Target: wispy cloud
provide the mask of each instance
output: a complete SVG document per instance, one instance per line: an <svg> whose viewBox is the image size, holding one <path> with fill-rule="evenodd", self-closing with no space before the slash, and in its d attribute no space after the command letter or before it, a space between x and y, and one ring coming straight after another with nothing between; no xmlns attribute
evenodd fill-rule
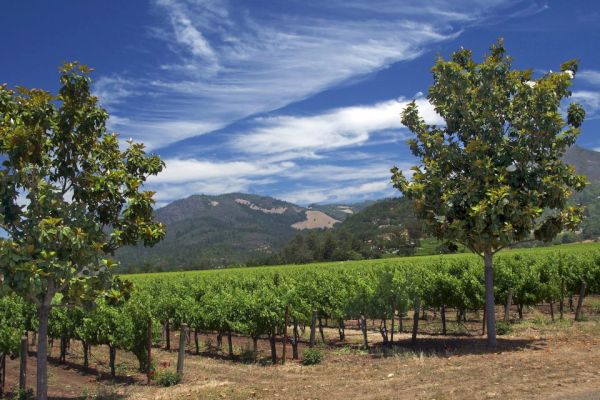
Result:
<svg viewBox="0 0 600 400"><path fill-rule="evenodd" d="M250 3L217 1L175 0L155 0L154 4L164 16L165 25L152 29L153 36L167 45L169 51L159 69L102 78L96 83L96 90L105 104L118 105L111 113L132 123L119 126L125 135L147 141L146 133L138 126L158 125L159 139L151 137L150 146L158 147L207 132L210 128L219 128L246 116L279 108L346 81L379 70L399 61L413 59L421 54L428 45L453 38L460 33L460 24L478 19L490 9L489 3L474 1L458 6L452 1L437 1L434 6L424 6L420 1L386 2L383 8L356 1L336 8L336 13L332 13L328 2L307 2L301 4L303 12L291 11L296 7L251 8ZM188 126L191 120L199 129L181 129L182 122Z"/></svg>
<svg viewBox="0 0 600 400"><path fill-rule="evenodd" d="M313 203L326 203L352 201L359 201L363 199L372 198L390 197L398 194L394 190L389 179L363 183L347 186L314 187L297 190L279 194L277 197L297 204L305 205Z"/></svg>
<svg viewBox="0 0 600 400"><path fill-rule="evenodd" d="M571 99L582 104L582 105L586 111L586 119L595 119L600 118L600 92L594 91L580 90L582 91L574 91L572 94Z"/></svg>
<svg viewBox="0 0 600 400"><path fill-rule="evenodd" d="M594 70L584 70L577 73L577 79L580 79L592 85L596 85L600 86L600 71Z"/></svg>

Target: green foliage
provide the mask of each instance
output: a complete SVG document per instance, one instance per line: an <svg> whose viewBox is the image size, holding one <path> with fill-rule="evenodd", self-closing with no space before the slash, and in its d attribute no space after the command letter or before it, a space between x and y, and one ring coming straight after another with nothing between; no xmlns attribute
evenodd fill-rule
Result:
<svg viewBox="0 0 600 400"><path fill-rule="evenodd" d="M316 348L308 348L303 351L302 356L302 365L314 365L319 364L323 361L324 355L323 351L320 350Z"/></svg>
<svg viewBox="0 0 600 400"><path fill-rule="evenodd" d="M498 335L506 335L511 333L512 331L512 326L508 323L506 323L502 321L498 321L496 324L496 331Z"/></svg>
<svg viewBox="0 0 600 400"><path fill-rule="evenodd" d="M514 70L500 40L481 64L474 62L470 50L462 49L454 53L451 60L438 59L433 69L434 84L430 87L428 98L446 123L441 127L427 125L420 116L415 101L403 110L402 123L417 135L409 143L412 153L421 160L421 165L414 168L411 182L396 168L392 169L394 186L415 202L416 213L435 237L464 244L479 255L488 250L493 252L509 244L527 239L533 231L537 240L550 240L563 229L574 229L581 220L582 208L567 204L572 191L581 191L585 185L584 177L575 175L574 168L560 160L567 148L575 143L584 115L583 109L577 104L570 104L567 121L563 120L560 110L561 100L570 96L569 88L578 65L573 61L563 64L559 73L547 73L537 80L533 80L531 70Z"/></svg>
<svg viewBox="0 0 600 400"><path fill-rule="evenodd" d="M160 370L156 372L153 378L156 383L161 386L168 387L174 386L180 383L182 378L180 374L179 374L174 371L168 370Z"/></svg>
<svg viewBox="0 0 600 400"><path fill-rule="evenodd" d="M34 397L33 390L31 389L23 390L25 389L19 389L11 396L11 400L30 400L34 399Z"/></svg>

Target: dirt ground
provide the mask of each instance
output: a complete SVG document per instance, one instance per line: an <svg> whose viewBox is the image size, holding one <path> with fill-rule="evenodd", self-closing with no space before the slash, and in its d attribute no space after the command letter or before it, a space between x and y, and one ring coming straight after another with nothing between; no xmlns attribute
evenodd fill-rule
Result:
<svg viewBox="0 0 600 400"><path fill-rule="evenodd" d="M196 356L193 339L188 345L183 383L167 388L146 384L145 376L136 370L137 362L132 354L120 351L117 355L117 378L113 382L108 373L108 349L104 347L93 348L89 371L83 371L80 347L73 341L65 365L58 365L58 343L54 345L49 372L49 392L52 399L279 399L287 398L340 400L345 399L560 399L586 400L600 399L600 315L596 308L586 307L587 321L574 323L572 313L565 315L565 320L552 322L545 307L527 310L524 320L515 322L511 333L499 337L499 347L491 351L485 345L485 337L481 335L481 323L476 314L469 314L468 322L459 324L453 319L448 324L449 336L440 335L441 322L429 312L428 321L421 321L418 345L412 347L409 333L395 333L393 347L383 346L377 320L369 333L370 350L361 349L362 334L348 321L345 342L339 342L337 328L325 328L327 346L320 345L326 355L323 364L303 367L299 362L291 360L291 345L287 349L288 360L285 365L271 365L268 341L259 341L260 360L253 363L244 363L240 354L252 346L252 342L244 337L233 337L235 358L231 361L227 354L227 339L223 338L223 352L217 351L215 335L200 335L201 354ZM175 369L177 352L153 348L153 356L159 370ZM18 360L7 360L7 390L15 386L18 380ZM33 388L35 379L34 347L28 361L28 382ZM177 348L178 336L177 332L172 334L171 346ZM412 327L408 316L403 319L405 332ZM281 342L277 354L281 356Z"/></svg>

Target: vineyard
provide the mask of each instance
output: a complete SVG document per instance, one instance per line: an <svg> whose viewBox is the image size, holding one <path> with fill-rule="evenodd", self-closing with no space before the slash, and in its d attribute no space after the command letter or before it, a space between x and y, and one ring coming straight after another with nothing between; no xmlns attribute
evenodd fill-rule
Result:
<svg viewBox="0 0 600 400"><path fill-rule="evenodd" d="M198 335L214 335L219 350L225 337L228 356L235 357L231 336L252 339L255 357L258 340L268 340L271 362L276 363L284 357L276 351L285 343L290 345L293 359L300 359L299 344L312 347L327 327L336 329L343 343L347 329L360 329L364 349L373 345L373 331L378 332L378 345L391 344L398 332L410 330L413 342L418 340L420 314L433 311L441 320L441 335L452 335L454 325L445 321L464 319L467 313L479 313L484 307L483 267L480 258L472 254L453 255L254 268L122 276L123 281L132 283L130 295L118 300L113 297L102 299L89 308L62 306L58 300L51 311L49 333L53 342L59 343L60 361L64 362L71 341L79 341L83 350L83 367L88 368L90 346L104 345L108 346L111 375L116 376L115 363L118 350L135 354L141 371L148 371L148 345L171 347L171 332L188 326L195 352L200 353ZM495 296L497 305L514 305L520 314L526 306L549 304L553 320L562 318L568 307L574 307L577 320L582 318L582 303L587 294L600 292L600 247L596 244L579 244L556 247L505 251L498 255L496 265ZM17 356L23 332L35 333L35 308L8 294L0 299L0 349L3 365L7 356ZM410 326L404 317L411 311L414 317Z"/></svg>

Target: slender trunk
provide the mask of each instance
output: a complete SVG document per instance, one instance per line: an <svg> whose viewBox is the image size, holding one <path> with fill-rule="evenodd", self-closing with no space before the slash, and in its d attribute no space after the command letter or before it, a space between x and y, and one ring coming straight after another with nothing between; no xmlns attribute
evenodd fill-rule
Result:
<svg viewBox="0 0 600 400"><path fill-rule="evenodd" d="M399 325L399 332L402 333L404 332L403 321L403 312L402 308L400 308L398 313Z"/></svg>
<svg viewBox="0 0 600 400"><path fill-rule="evenodd" d="M322 321L322 320L319 316L318 320L319 326L319 330L322 341L322 343L325 343L324 331Z"/></svg>
<svg viewBox="0 0 600 400"><path fill-rule="evenodd" d="M574 312L573 298L573 294L571 291L569 294L568 304L569 302L569 308L571 312Z"/></svg>
<svg viewBox="0 0 600 400"><path fill-rule="evenodd" d="M19 381L19 389L25 391L26 389L27 371L28 345L28 340L27 335L23 335L21 340L20 353L20 358Z"/></svg>
<svg viewBox="0 0 600 400"><path fill-rule="evenodd" d="M445 305L443 303L440 308L440 311L442 323L442 334L445 335L447 334L446 319Z"/></svg>
<svg viewBox="0 0 600 400"><path fill-rule="evenodd" d="M422 314L421 319L426 321L427 320L426 307L422 307Z"/></svg>
<svg viewBox="0 0 600 400"><path fill-rule="evenodd" d="M222 333L219 331L217 334L217 347L218 351L221 351L222 349Z"/></svg>
<svg viewBox="0 0 600 400"><path fill-rule="evenodd" d="M233 358L233 352L232 337L232 333L230 329L227 334L228 345L229 355L230 358Z"/></svg>
<svg viewBox="0 0 600 400"><path fill-rule="evenodd" d="M271 352L272 363L275 364L276 364L277 360L276 345L276 340L275 335L273 332L269 337Z"/></svg>
<svg viewBox="0 0 600 400"><path fill-rule="evenodd" d="M298 361L299 357L298 350L299 338L298 323L296 319L294 319L293 336L294 338L292 343L293 359Z"/></svg>
<svg viewBox="0 0 600 400"><path fill-rule="evenodd" d="M286 355L286 351L288 339L288 334L289 314L289 308L287 305L285 309L284 320L284 336L283 340L282 359L282 364L285 364Z"/></svg>
<svg viewBox="0 0 600 400"><path fill-rule="evenodd" d="M338 321L338 330L340 342L345 340L345 331L344 320L340 318Z"/></svg>
<svg viewBox="0 0 600 400"><path fill-rule="evenodd" d="M518 307L518 311L519 319L522 320L523 320L523 312L524 306L523 304L519 304Z"/></svg>
<svg viewBox="0 0 600 400"><path fill-rule="evenodd" d="M48 357L50 357L52 356L54 340L53 338L49 338L48 343L49 341L48 350Z"/></svg>
<svg viewBox="0 0 600 400"><path fill-rule="evenodd" d="M415 345L417 340L417 336L419 320L420 308L420 302L421 302L419 297L417 297L414 302L413 326L412 331L412 344Z"/></svg>
<svg viewBox="0 0 600 400"><path fill-rule="evenodd" d="M314 347L316 338L316 326L317 312L315 309L312 314L310 329L310 334L309 347L312 348Z"/></svg>
<svg viewBox="0 0 600 400"><path fill-rule="evenodd" d="M485 275L485 289L486 307L487 341L488 345L494 347L497 345L495 319L495 305L493 275L493 255L490 249L486 249L484 253Z"/></svg>
<svg viewBox="0 0 600 400"><path fill-rule="evenodd" d="M153 373L152 368L152 337L153 339L152 332L152 321L150 317L147 322L146 335L146 349L147 353L146 366L146 371L147 383L149 384L152 378Z"/></svg>
<svg viewBox="0 0 600 400"><path fill-rule="evenodd" d="M396 312L395 308L395 304L396 303L392 302L392 306L391 323L391 331L390 340L393 345L394 338L395 322L395 314Z"/></svg>
<svg viewBox="0 0 600 400"><path fill-rule="evenodd" d="M167 319L165 327L166 341L166 350L170 350L171 349L170 340L170 321L168 320Z"/></svg>
<svg viewBox="0 0 600 400"><path fill-rule="evenodd" d="M67 343L67 339L63 336L61 336L60 341L60 350L59 363L61 364L65 364L66 362Z"/></svg>
<svg viewBox="0 0 600 400"><path fill-rule="evenodd" d="M509 324L510 320L510 308L512 304L512 300L513 290L512 288L509 288L507 294L506 302L505 306L504 315L504 322Z"/></svg>
<svg viewBox="0 0 600 400"><path fill-rule="evenodd" d="M0 397L2 397L4 393L5 382L6 360L6 356L4 353L0 353Z"/></svg>
<svg viewBox="0 0 600 400"><path fill-rule="evenodd" d="M89 369L89 346L86 341L82 341L83 355L84 356L83 365L84 369L87 370Z"/></svg>
<svg viewBox="0 0 600 400"><path fill-rule="evenodd" d="M198 330L199 329L195 328L194 333L194 340L196 352L196 355L198 355L200 351L199 340L198 334Z"/></svg>
<svg viewBox="0 0 600 400"><path fill-rule="evenodd" d="M185 355L185 351L187 340L187 324L181 324L180 331L179 346L178 351L177 368L176 370L178 375L183 376ZM229 332L228 337L230 345L230 357L232 352L231 341L231 332Z"/></svg>
<svg viewBox="0 0 600 400"><path fill-rule="evenodd" d="M583 302L585 295L587 287L587 283L586 282L582 282L581 284L579 296L577 304L577 306L575 318L576 321L580 321L583 319L582 310Z"/></svg>
<svg viewBox="0 0 600 400"><path fill-rule="evenodd" d="M111 375L114 378L116 375L115 363L116 359L116 352L117 350L115 346L109 345L109 360Z"/></svg>
<svg viewBox="0 0 600 400"><path fill-rule="evenodd" d="M564 311L564 304L565 286L565 282L564 278L562 279L561 280L561 285L560 300L559 307L560 317L561 321L563 319Z"/></svg>
<svg viewBox="0 0 600 400"><path fill-rule="evenodd" d="M253 336L252 338L253 342L253 352L256 353L258 352L258 338L257 336Z"/></svg>
<svg viewBox="0 0 600 400"><path fill-rule="evenodd" d="M36 400L48 400L48 382L47 359L48 320L50 311L49 300L38 307L38 328L37 345L36 388Z"/></svg>
<svg viewBox="0 0 600 400"><path fill-rule="evenodd" d="M486 315L486 307L484 302L483 318L482 321L482 335L485 335L486 331L486 320L487 322Z"/></svg>
<svg viewBox="0 0 600 400"><path fill-rule="evenodd" d="M389 343L387 328L387 323L386 319L383 319L380 324L380 333L382 337L383 341L383 344L386 345Z"/></svg>
<svg viewBox="0 0 600 400"><path fill-rule="evenodd" d="M361 329L362 329L364 345L365 349L368 349L369 347L368 341L367 324L367 319L363 314L361 317Z"/></svg>
<svg viewBox="0 0 600 400"><path fill-rule="evenodd" d="M550 309L551 319L554 323L555 320L554 311L554 306L553 301L550 301L549 303Z"/></svg>

